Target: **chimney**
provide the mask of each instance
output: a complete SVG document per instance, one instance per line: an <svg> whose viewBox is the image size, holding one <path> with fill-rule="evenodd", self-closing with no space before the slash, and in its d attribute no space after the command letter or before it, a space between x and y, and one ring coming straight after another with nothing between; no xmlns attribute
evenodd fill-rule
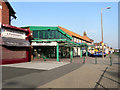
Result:
<svg viewBox="0 0 120 90"><path fill-rule="evenodd" d="M85 36L87 36L85 31L83 34Z"/></svg>

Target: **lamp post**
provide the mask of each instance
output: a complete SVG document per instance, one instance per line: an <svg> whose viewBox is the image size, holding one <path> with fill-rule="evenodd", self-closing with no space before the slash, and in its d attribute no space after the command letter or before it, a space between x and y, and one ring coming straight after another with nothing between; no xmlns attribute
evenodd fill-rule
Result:
<svg viewBox="0 0 120 90"><path fill-rule="evenodd" d="M112 7L108 7L106 8L102 8L101 11L101 26L102 38L102 57L104 60L104 49L103 36L103 28L102 15L102 10L106 9L110 9Z"/></svg>

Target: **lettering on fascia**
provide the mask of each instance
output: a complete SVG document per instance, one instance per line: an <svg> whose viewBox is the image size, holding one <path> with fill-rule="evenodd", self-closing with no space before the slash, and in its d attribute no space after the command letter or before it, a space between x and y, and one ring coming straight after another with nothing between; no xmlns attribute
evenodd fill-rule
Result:
<svg viewBox="0 0 120 90"><path fill-rule="evenodd" d="M25 39L26 37L25 32L23 32L12 30L6 29L2 29L1 34L2 37L17 38L18 39Z"/></svg>

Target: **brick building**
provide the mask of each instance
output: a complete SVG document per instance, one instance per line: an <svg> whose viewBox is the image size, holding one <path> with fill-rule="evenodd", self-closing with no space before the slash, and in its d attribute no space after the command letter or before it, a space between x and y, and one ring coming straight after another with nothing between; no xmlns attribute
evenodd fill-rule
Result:
<svg viewBox="0 0 120 90"><path fill-rule="evenodd" d="M14 63L27 62L30 60L29 57L29 50L30 44L28 40L29 32L30 34L29 30L16 27L11 25L11 21L12 19L16 19L15 12L9 3L9 2L2 1L2 2L0 1L0 21L2 28L1 26L0 33L0 37L3 37L1 38L0 39L0 47L2 51L0 52L2 52L0 56L2 56L0 60L0 64L10 64Z"/></svg>
<svg viewBox="0 0 120 90"><path fill-rule="evenodd" d="M13 9L9 3L10 2L5 1L4 3L4 1L0 1L0 12L1 16L0 20L2 24L7 24L11 25L11 21L12 19L16 19L15 13L16 15L16 13Z"/></svg>

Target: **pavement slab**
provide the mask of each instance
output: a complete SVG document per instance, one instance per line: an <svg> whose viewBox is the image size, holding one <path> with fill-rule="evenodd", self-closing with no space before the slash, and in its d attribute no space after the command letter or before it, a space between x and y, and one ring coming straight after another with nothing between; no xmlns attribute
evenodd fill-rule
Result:
<svg viewBox="0 0 120 90"><path fill-rule="evenodd" d="M33 69L44 70L50 70L55 68L60 67L64 65L71 63L69 62L63 62L49 61L46 62L46 61L41 62L37 61L31 61L33 62L21 63L13 64L1 65L4 66L10 67L23 68Z"/></svg>

